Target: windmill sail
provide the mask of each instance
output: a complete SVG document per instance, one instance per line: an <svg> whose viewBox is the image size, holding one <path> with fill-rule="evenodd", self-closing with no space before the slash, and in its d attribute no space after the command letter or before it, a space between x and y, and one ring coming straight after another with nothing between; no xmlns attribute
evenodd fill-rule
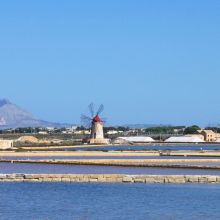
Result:
<svg viewBox="0 0 220 220"><path fill-rule="evenodd" d="M93 144L108 144L109 142L109 140L104 138L103 125L104 123L100 116L104 109L104 105L100 105L100 106L97 111L95 115L94 104L92 103L88 106L91 116L91 117L84 115L81 116L81 119L84 123L89 124L90 124L91 129L91 133L90 138L88 141L88 143Z"/></svg>

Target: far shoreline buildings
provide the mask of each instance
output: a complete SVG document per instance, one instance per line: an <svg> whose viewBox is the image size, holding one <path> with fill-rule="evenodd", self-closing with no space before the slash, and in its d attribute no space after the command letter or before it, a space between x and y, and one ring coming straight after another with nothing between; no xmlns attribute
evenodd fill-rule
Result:
<svg viewBox="0 0 220 220"><path fill-rule="evenodd" d="M13 148L14 141L12 140L6 140L0 139L0 149L4 149L2 150L7 149Z"/></svg>
<svg viewBox="0 0 220 220"><path fill-rule="evenodd" d="M209 142L214 142L219 141L220 143L220 134L218 133L213 132L215 131L209 130L202 130L198 132L204 137L204 141Z"/></svg>
<svg viewBox="0 0 220 220"><path fill-rule="evenodd" d="M86 117L89 121L90 126L88 127L78 126L66 128L59 129L50 127L44 128L25 128L11 129L6 130L2 132L2 137L7 139L0 139L0 149L10 149L14 147L21 146L24 144L29 145L34 143L34 146L41 145L47 145L78 144L103 145L113 144L118 145L151 144L169 144L182 143L188 144L192 143L197 144L201 143L202 144L216 144L220 143L220 133L215 133L214 130L218 131L218 128L208 129L194 130L190 133L196 133L194 134L188 134L184 135L185 131L188 127L180 132L176 132L164 133L164 128L156 127L155 131L158 131L155 133L150 133L149 130L120 127L107 127L103 130L104 122L100 117L99 111L92 117ZM174 132L174 128L171 127ZM168 126L168 131L170 129Z"/></svg>

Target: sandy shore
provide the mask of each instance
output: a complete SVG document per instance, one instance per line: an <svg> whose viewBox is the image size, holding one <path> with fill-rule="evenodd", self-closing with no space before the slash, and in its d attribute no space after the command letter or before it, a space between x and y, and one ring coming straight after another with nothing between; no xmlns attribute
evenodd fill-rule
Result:
<svg viewBox="0 0 220 220"><path fill-rule="evenodd" d="M0 151L0 157L35 157L33 156L42 157L55 157L60 156L64 157L77 156L81 157L84 156L96 156L94 157L103 156L114 156L118 157L127 156L159 156L159 152L155 151L143 152L110 152L90 151L40 151L22 152L4 151Z"/></svg>
<svg viewBox="0 0 220 220"><path fill-rule="evenodd" d="M200 169L220 169L220 159L196 159L198 160L188 159L181 160L175 159L141 159L143 160L137 159L104 159L88 160L84 160L80 159L78 160L0 160L0 162L7 163L28 163L41 164L74 165L80 165L101 166L113 166L134 167L140 167L167 168Z"/></svg>
<svg viewBox="0 0 220 220"><path fill-rule="evenodd" d="M90 156L99 157L118 157L123 157L123 156L127 157L131 157L152 156L183 156L187 157L191 156L206 157L220 157L220 151L192 151L188 150L182 151L170 151L166 153L162 153L159 151L155 151L151 150L153 151L111 151L107 152L97 151L29 151L25 152L7 151L0 151L0 157L32 157L36 156L39 157L56 157L60 156L65 157L75 156L75 157L79 156L80 157L85 156L92 157Z"/></svg>

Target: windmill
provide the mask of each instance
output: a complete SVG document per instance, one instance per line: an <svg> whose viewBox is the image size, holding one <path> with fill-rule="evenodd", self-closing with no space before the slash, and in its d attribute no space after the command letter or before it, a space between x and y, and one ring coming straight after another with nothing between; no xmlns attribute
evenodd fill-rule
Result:
<svg viewBox="0 0 220 220"><path fill-rule="evenodd" d="M83 115L81 116L81 120L86 126L91 128L91 134L89 140L88 138L88 143L91 144L108 144L109 142L109 140L104 138L104 134L103 130L104 120L102 120L100 116L104 109L104 106L102 105L101 104L96 113L95 110L94 105L92 102L88 107L90 112L90 116Z"/></svg>

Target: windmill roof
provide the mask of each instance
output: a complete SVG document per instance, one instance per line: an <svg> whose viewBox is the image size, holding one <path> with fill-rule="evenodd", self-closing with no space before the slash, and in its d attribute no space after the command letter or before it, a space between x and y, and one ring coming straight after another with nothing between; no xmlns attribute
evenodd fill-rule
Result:
<svg viewBox="0 0 220 220"><path fill-rule="evenodd" d="M102 121L98 114L93 118L93 122L100 122L101 124Z"/></svg>

